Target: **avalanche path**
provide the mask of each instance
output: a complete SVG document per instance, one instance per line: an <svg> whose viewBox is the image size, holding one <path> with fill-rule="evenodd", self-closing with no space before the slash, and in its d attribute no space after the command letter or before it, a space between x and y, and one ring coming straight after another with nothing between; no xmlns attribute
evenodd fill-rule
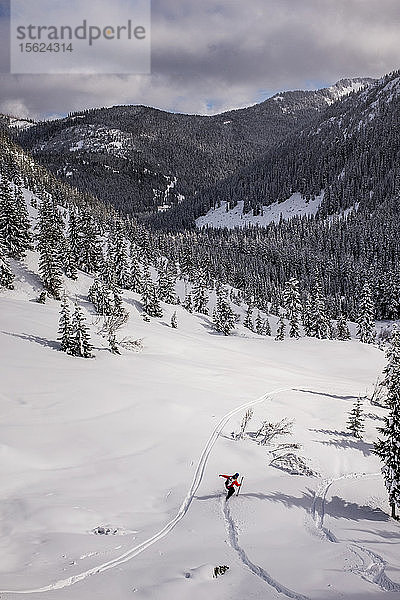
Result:
<svg viewBox="0 0 400 600"><path fill-rule="evenodd" d="M351 568L351 572L361 576L364 580L377 585L384 591L393 592L400 592L400 584L394 582L385 574L386 561L379 555L365 547L354 544L347 544L348 550L362 562L361 566ZM358 479L379 476L381 473L349 473L336 478L323 479L316 491L313 503L311 507L311 516L317 530L322 537L331 542L340 543L339 541L330 530L324 527L325 505L327 493L332 485L337 482L344 479Z"/></svg>
<svg viewBox="0 0 400 600"><path fill-rule="evenodd" d="M0 594L29 594L40 593L69 587L93 575L99 574L114 568L130 560L167 535L179 522L186 514L195 495L202 481L203 476L211 451L223 429L232 416L249 408L265 401L272 395L285 391L292 391L293 388L279 388L269 392L257 399L243 404L225 414L220 420L209 437L201 453L191 485L175 517L165 525L162 529L146 540L117 557L109 561L83 572L47 585L39 588L24 590L0 590ZM305 597L294 594L288 597L300 600L307 600ZM261 569L258 567L254 566L255 569Z"/></svg>
<svg viewBox="0 0 400 600"><path fill-rule="evenodd" d="M278 582L266 571L261 567L251 562L244 550L239 543L237 528L231 514L228 502L227 503L223 497L222 502L222 508L230 545L236 552L241 562L254 574L274 589L280 594L282 594L289 598L296 600L310 600L306 597L287 588Z"/></svg>

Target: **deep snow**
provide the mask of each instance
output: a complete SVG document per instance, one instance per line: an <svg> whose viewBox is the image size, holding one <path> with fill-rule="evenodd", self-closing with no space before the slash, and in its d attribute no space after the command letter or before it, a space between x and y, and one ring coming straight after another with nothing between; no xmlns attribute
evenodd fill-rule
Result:
<svg viewBox="0 0 400 600"><path fill-rule="evenodd" d="M365 440L359 441L345 433L347 414L357 396L370 389L385 363L383 352L358 342L321 341L307 338L278 342L239 330L230 338L214 334L208 317L190 315L180 307L164 306L165 316L148 324L141 320L139 297L126 291L123 299L132 316L123 334L143 339L143 352L112 356L98 334L91 306L85 299L91 279L81 273L78 282L66 282L68 294L85 308L91 327L96 359L72 358L58 351L57 332L59 303L50 300L45 306L33 302L40 289L35 254L30 252L25 266L18 266L16 289L0 296L0 450L1 454L0 527L0 590L29 591L49 586L51 590L38 592L33 596L42 599L104 600L189 598L193 600L265 598L356 599L383 598L393 586L389 598L400 598L399 524L389 520L386 493L379 473L380 463L370 451L383 410L365 403L367 418ZM296 419L293 437L283 440L301 443L300 454L319 477L295 476L271 467L268 449L257 445L250 437L236 442L229 433L239 427L244 408L223 423L229 412L280 388L286 389L257 404L248 431L255 431L262 420ZM241 494L224 507L220 473L238 471L246 476ZM174 528L140 553L134 551L182 513ZM93 528L109 525L116 535L93 535ZM229 572L213 580L212 568L228 564ZM177 309L179 329L168 326L173 310ZM16 594L0 592L1 600L13 599ZM112 566L103 572L96 572L106 563Z"/></svg>

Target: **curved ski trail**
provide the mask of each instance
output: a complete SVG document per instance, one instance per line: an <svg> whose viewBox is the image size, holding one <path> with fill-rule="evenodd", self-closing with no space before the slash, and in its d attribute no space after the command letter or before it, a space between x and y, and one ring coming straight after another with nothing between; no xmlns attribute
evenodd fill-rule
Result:
<svg viewBox="0 0 400 600"><path fill-rule="evenodd" d="M360 576L365 580L371 583L378 585L383 591L396 592L400 592L400 584L394 582L386 575L385 570L387 562L379 555L365 547L355 544L347 544L349 551L358 557L362 561L362 566L350 568L350 571ZM324 527L325 507L326 497L329 490L332 485L337 482L344 479L358 479L379 476L381 473L350 473L336 478L322 480L315 493L314 500L311 509L311 516L316 528L325 539L331 542L340 543L331 531Z"/></svg>
<svg viewBox="0 0 400 600"><path fill-rule="evenodd" d="M295 600L309 600L309 598L286 587L273 578L268 572L258 565L254 564L247 555L244 549L240 546L237 529L229 508L229 504L223 496L222 503L222 509L230 545L236 552L240 560L251 572L277 591L278 593Z"/></svg>
<svg viewBox="0 0 400 600"><path fill-rule="evenodd" d="M80 573L39 588L23 590L0 590L0 594L27 594L42 593L71 586L93 575L99 574L119 566L124 563L129 561L142 552L166 536L179 522L185 516L196 493L202 481L207 462L212 449L223 429L232 416L249 408L265 401L270 396L285 391L290 391L294 388L280 388L268 392L259 398L245 403L230 411L223 416L215 427L207 441L201 453L191 485L175 517L165 525L162 529L146 540L123 553L119 556L109 561ZM309 600L301 596L288 596L300 600Z"/></svg>

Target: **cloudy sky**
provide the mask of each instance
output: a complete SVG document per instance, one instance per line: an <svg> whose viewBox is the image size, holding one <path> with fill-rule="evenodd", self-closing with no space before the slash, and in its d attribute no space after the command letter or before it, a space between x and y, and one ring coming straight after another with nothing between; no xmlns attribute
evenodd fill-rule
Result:
<svg viewBox="0 0 400 600"><path fill-rule="evenodd" d="M313 89L331 84L344 77L365 76L377 77L400 67L400 0L224 0L152 0L151 58L152 62L151 75L11 75L7 73L9 41L6 34L9 20L6 0L0 1L0 112L36 118L46 118L90 107L118 104L145 104L172 111L207 114L244 106L263 100L278 91L290 89ZM136 0L113 0L112 7L132 2ZM72 0L50 0L69 8ZM100 0L90 0L97 11L102 10Z"/></svg>

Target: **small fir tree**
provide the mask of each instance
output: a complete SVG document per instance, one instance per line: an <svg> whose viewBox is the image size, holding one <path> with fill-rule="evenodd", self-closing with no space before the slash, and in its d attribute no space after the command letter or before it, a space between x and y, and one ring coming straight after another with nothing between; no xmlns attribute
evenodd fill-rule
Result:
<svg viewBox="0 0 400 600"><path fill-rule="evenodd" d="M243 323L244 327L250 330L250 331L254 331L253 316L252 318L253 312L253 306L249 303L248 309L246 313L246 316Z"/></svg>
<svg viewBox="0 0 400 600"><path fill-rule="evenodd" d="M72 331L71 316L68 299L64 293L61 304L60 316L59 323L59 330L58 330L60 337L58 338L61 343L60 346L60 350L69 354L73 354L73 342Z"/></svg>
<svg viewBox="0 0 400 600"><path fill-rule="evenodd" d="M71 353L72 355L84 358L91 358L93 357L88 328L86 324L82 309L76 304L72 322L72 334Z"/></svg>
<svg viewBox="0 0 400 600"><path fill-rule="evenodd" d="M362 435L364 430L364 419L362 407L362 403L360 398L358 398L349 414L349 418L347 424L347 429L351 432L353 436L357 438L362 439Z"/></svg>
<svg viewBox="0 0 400 600"><path fill-rule="evenodd" d="M175 310L171 318L171 326L173 329L177 329L178 327L177 318L177 314Z"/></svg>
<svg viewBox="0 0 400 600"><path fill-rule="evenodd" d="M285 337L285 322L282 314L279 314L279 316L277 326L277 330L275 340L278 341L283 341Z"/></svg>

